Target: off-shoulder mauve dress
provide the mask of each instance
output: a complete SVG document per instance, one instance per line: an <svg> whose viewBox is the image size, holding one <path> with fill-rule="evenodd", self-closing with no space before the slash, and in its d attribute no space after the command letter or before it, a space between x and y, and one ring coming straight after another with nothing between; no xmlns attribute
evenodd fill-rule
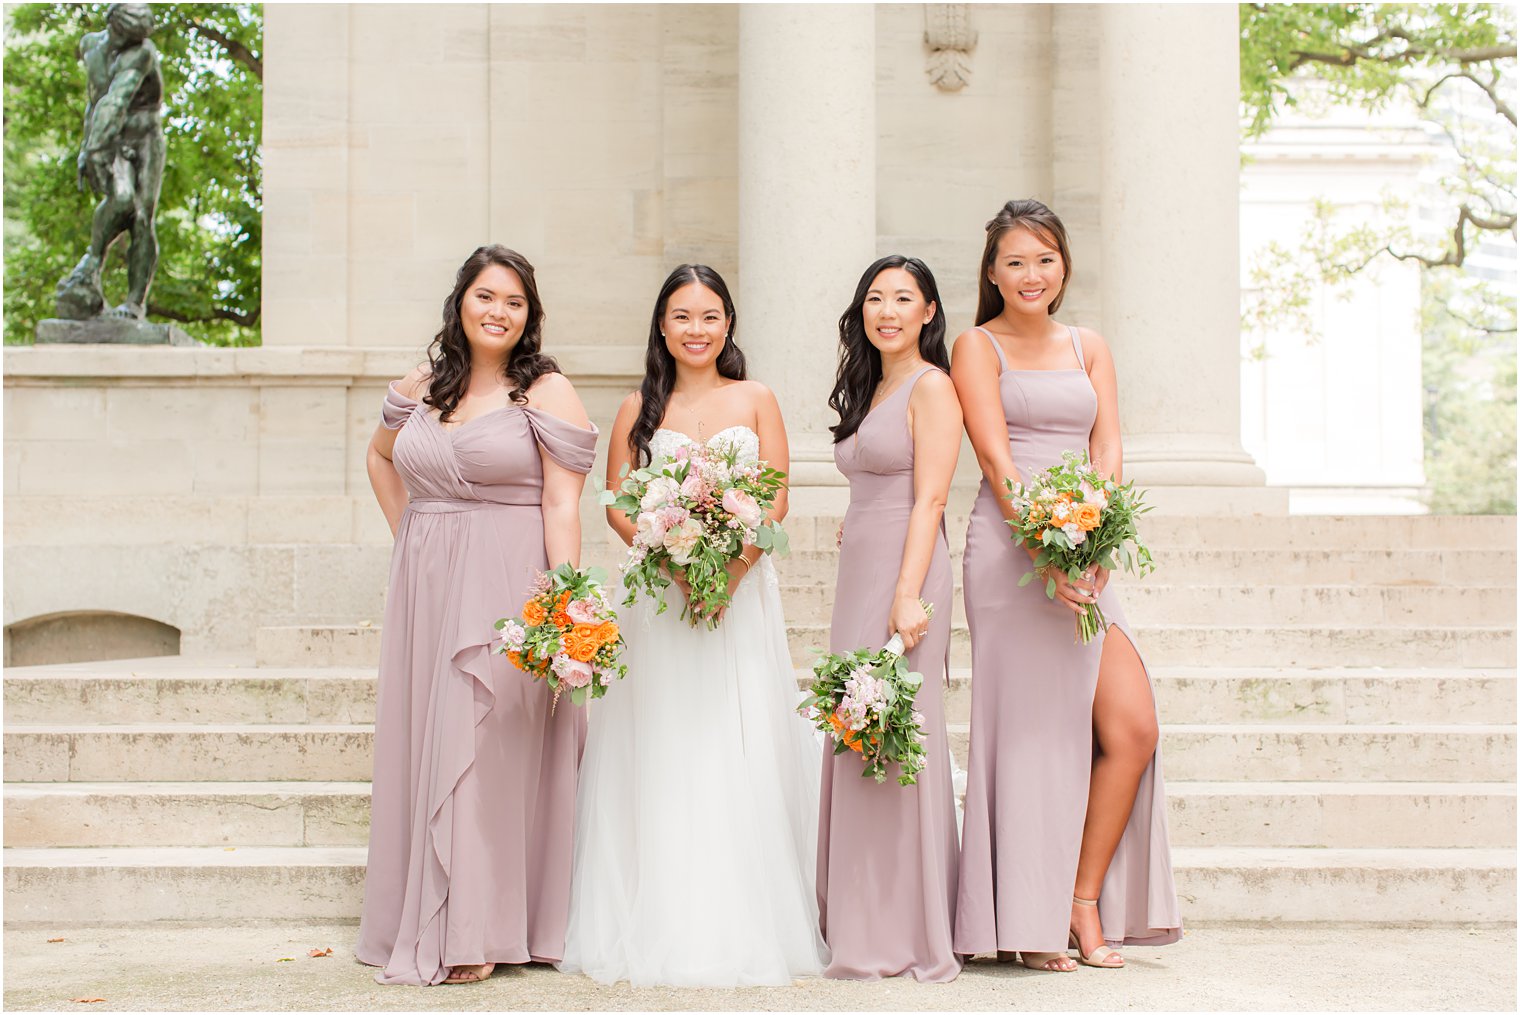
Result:
<svg viewBox="0 0 1520 1015"><path fill-rule="evenodd" d="M972 647L972 717L955 939L956 951L966 955L1000 951L1065 952L1087 805L1093 754L1092 709L1104 639L1119 635L1138 647L1124 614L1116 585L1111 582L1097 600L1112 628L1085 645L1074 640L1075 614L1048 600L1043 582L1017 586L1031 559L1014 541L985 478L970 518L964 560L964 596ZM1180 938L1180 920L1166 832L1166 803L1158 749L1141 778L1128 822L1101 889L1098 910L1109 945L1170 943ZM1001 346L982 328L1000 363L999 385L1013 460L1022 477L1059 463L1064 451L1087 451L1098 400L1088 376L1077 331L1070 329L1076 367L1056 370L1009 370Z"/></svg>
<svg viewBox="0 0 1520 1015"><path fill-rule="evenodd" d="M509 405L446 430L426 407L399 394L393 385L383 404L383 425L399 429L392 458L410 497L397 532L390 570L378 681L369 857L356 957L383 970L376 978L381 983L436 984L457 964L553 962L562 957L568 911L577 773L586 730L585 712L563 698L551 715L549 690L491 650L496 619L518 612L536 575L546 568L540 448L563 467L587 474L593 465L597 434L527 405Z"/></svg>

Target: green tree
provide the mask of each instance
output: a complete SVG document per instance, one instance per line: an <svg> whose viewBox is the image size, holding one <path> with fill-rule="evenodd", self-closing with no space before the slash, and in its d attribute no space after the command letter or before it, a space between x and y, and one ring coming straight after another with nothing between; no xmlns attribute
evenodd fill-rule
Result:
<svg viewBox="0 0 1520 1015"><path fill-rule="evenodd" d="M149 319L179 322L196 338L222 345L258 345L261 285L262 4L153 4L157 27L152 39L161 54L165 91L166 166L157 221L160 259L149 296ZM76 50L82 34L103 28L106 4L19 4L8 11L4 68L5 343L31 343L36 321L53 316L54 286L87 247L93 197L76 189L74 165L87 94ZM112 246L103 277L108 297L125 292L125 237Z"/></svg>
<svg viewBox="0 0 1520 1015"><path fill-rule="evenodd" d="M1254 140L1267 132L1282 109L1306 105L1309 98L1378 111L1398 102L1413 110L1446 142L1451 154L1424 203L1444 217L1434 236L1413 234L1405 206L1385 198L1380 218L1347 227L1329 202L1319 202L1304 234L1294 244L1269 244L1247 268L1253 287L1243 300L1242 329L1259 337L1253 354L1270 355L1264 336L1276 330L1314 334L1310 313L1313 292L1343 293L1350 280L1382 259L1415 262L1421 267L1426 470L1433 510L1468 514L1515 511L1515 309L1513 272L1505 279L1471 263L1488 238L1513 245L1516 233L1516 27L1513 7L1489 4L1249 4L1240 6L1243 137Z"/></svg>

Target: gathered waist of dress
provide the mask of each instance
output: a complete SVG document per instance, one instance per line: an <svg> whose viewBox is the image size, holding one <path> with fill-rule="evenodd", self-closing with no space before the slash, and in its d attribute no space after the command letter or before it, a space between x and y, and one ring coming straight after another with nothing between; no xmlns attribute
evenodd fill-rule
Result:
<svg viewBox="0 0 1520 1015"><path fill-rule="evenodd" d="M525 501L520 503L480 500L466 500L450 498L413 498L408 502L406 509L417 513L430 514L447 514L492 509L502 509L541 508L541 503L537 501Z"/></svg>

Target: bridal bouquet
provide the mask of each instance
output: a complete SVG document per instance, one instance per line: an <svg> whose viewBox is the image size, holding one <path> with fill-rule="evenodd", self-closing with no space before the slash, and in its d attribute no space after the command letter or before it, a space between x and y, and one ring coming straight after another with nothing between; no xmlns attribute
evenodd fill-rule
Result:
<svg viewBox="0 0 1520 1015"><path fill-rule="evenodd" d="M1006 523L1013 527L1015 541L1038 551L1031 571L1022 576L1018 586L1024 587L1048 566L1058 568L1073 582L1095 566L1116 571L1116 553L1124 568L1142 578L1154 568L1150 551L1139 540L1135 518L1151 508L1142 505L1143 492L1135 489L1133 482L1121 485L1094 470L1085 452L1066 451L1061 463L1035 474L1027 485L1007 483L1016 517ZM1087 603L1077 622L1077 638L1086 645L1108 624L1096 600ZM1056 580L1046 577L1046 596L1055 599Z"/></svg>
<svg viewBox="0 0 1520 1015"><path fill-rule="evenodd" d="M494 624L499 633L496 651L505 654L513 665L546 682L553 692L551 710L567 687L574 705L603 696L612 679L625 677L627 667L619 661L625 646L614 613L603 592L602 573L597 569L578 570L567 563L537 576L519 617L503 618Z"/></svg>
<svg viewBox="0 0 1520 1015"><path fill-rule="evenodd" d="M861 754L864 764L863 775L884 783L888 764L900 764L899 785L913 785L926 764L922 714L915 709L915 697L923 679L921 674L908 670L902 637L895 633L883 648L874 652L868 649L824 655L815 665L810 695L798 706L798 712L834 738L836 755L848 750ZM926 603L926 613L933 613Z"/></svg>
<svg viewBox="0 0 1520 1015"><path fill-rule="evenodd" d="M705 617L710 629L718 625L712 614L729 604L727 564L750 543L768 553L785 554L788 540L782 527L765 515L784 486L785 474L760 462L739 464L737 447L683 446L659 468L648 467L631 471L622 481L619 492L605 491L602 502L621 508L637 527L622 573L628 593L623 605L632 605L640 591L659 602L657 614L666 610L664 595L674 576L682 577L692 589L681 616L694 624Z"/></svg>

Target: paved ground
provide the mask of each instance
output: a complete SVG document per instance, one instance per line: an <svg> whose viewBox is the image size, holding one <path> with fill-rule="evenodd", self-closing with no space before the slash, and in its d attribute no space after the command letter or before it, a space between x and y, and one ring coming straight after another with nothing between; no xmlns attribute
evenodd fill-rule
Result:
<svg viewBox="0 0 1520 1015"><path fill-rule="evenodd" d="M436 988L382 987L372 982L373 971L351 959L354 924L251 925L247 926L6 929L4 937L4 1007L9 1010L672 1010L978 1010L1205 1009L1516 1010L1515 928L1370 929L1366 928L1207 928L1191 930L1176 946L1128 950L1129 968L1120 972L1082 968L1073 974L1044 974L989 962L971 963L955 983L801 981L790 987L729 990L610 988L545 967L509 968L484 984ZM309 958L308 950L331 947L330 957ZM99 1004L73 1003L73 999L99 997Z"/></svg>

